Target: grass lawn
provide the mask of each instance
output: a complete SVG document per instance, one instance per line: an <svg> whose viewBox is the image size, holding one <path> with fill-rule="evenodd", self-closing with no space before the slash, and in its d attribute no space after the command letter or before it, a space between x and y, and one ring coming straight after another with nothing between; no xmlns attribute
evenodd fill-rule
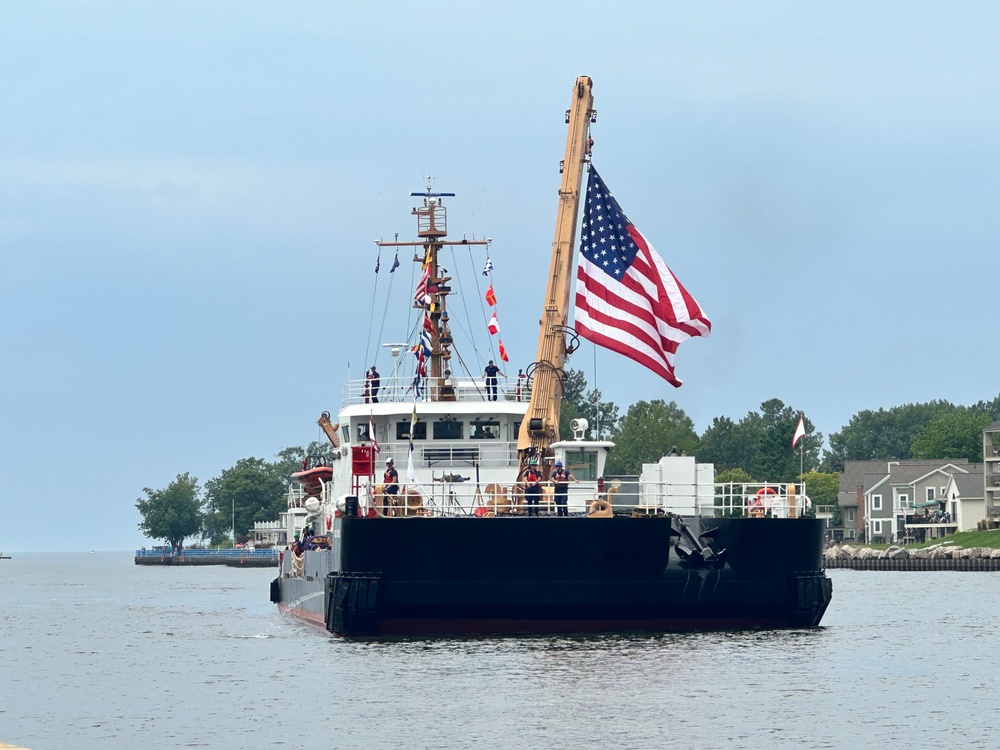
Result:
<svg viewBox="0 0 1000 750"><path fill-rule="evenodd" d="M1000 528L995 530L962 532L949 535L944 538L922 543L905 545L909 549L916 549L928 547L946 541L965 548L979 547L992 548L1000 548ZM875 549L885 549L893 545L887 544L874 544L869 546Z"/></svg>

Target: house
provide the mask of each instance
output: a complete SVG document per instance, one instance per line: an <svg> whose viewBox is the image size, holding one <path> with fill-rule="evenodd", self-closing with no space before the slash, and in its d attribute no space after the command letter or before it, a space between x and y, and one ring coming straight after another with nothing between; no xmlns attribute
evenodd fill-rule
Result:
<svg viewBox="0 0 1000 750"><path fill-rule="evenodd" d="M973 483L961 478L953 488L955 509L949 507L949 490L953 475L982 476L983 467L963 459L909 459L896 461L847 461L842 474L838 497L843 523L843 530L831 529L832 540L837 541L840 535L845 541L856 538L877 542L890 542L934 538L959 530L959 509L965 496L971 504L963 510L962 517L966 522L977 513L976 499L979 493L968 494ZM971 520L972 529L979 519ZM998 460L998 477L1000 477L1000 460Z"/></svg>
<svg viewBox="0 0 1000 750"><path fill-rule="evenodd" d="M954 519L958 526L958 531L974 530L986 515L983 476L977 473L971 472L967 474L957 473L952 475L945 492L945 509L949 516Z"/></svg>
<svg viewBox="0 0 1000 750"><path fill-rule="evenodd" d="M983 482L983 495L985 503L984 518L995 518L1000 515L1000 421L996 421L983 430L983 451L984 459Z"/></svg>

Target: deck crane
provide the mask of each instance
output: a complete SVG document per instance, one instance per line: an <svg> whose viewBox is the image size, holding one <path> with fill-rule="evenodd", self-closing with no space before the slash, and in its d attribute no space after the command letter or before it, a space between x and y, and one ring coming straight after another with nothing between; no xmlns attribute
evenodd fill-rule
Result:
<svg viewBox="0 0 1000 750"><path fill-rule="evenodd" d="M597 118L593 107L592 80L586 76L580 76L573 87L571 106L567 113L568 132L565 155L562 165L562 180L558 195L557 217L549 277L540 329L536 359L532 366L533 385L530 403L522 423L518 438L519 480L529 465L537 465L544 478L548 479L549 467L542 459L547 456L551 445L559 441L559 421L563 389L564 366L568 354L572 351L567 345L569 302L574 249L584 166L589 162L591 146L589 127Z"/></svg>

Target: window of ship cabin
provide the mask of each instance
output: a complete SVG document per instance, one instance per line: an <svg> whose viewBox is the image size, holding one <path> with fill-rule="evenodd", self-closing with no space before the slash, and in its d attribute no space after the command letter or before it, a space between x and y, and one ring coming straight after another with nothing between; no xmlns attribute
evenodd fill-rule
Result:
<svg viewBox="0 0 1000 750"><path fill-rule="evenodd" d="M411 423L408 419L407 421L401 421L396 423L396 440L410 440L410 427ZM426 440L427 436L427 423L419 420L414 427L413 440Z"/></svg>
<svg viewBox="0 0 1000 750"><path fill-rule="evenodd" d="M456 420L441 420L434 423L433 430L433 439L438 440L462 440L464 432L463 428L464 426L463 422Z"/></svg>
<svg viewBox="0 0 1000 750"><path fill-rule="evenodd" d="M566 453L565 463L568 470L578 481L594 481L598 478L597 473L597 452L584 450L568 450Z"/></svg>
<svg viewBox="0 0 1000 750"><path fill-rule="evenodd" d="M342 438L345 443L350 443L351 439L350 440L349 424L344 424L341 428L342 434Z"/></svg>
<svg viewBox="0 0 1000 750"><path fill-rule="evenodd" d="M498 420L475 420L471 422L472 432L471 439L500 439L500 424Z"/></svg>
<svg viewBox="0 0 1000 750"><path fill-rule="evenodd" d="M362 423L358 423L357 428L357 438L359 442L371 442L371 437L369 433L369 422L364 422Z"/></svg>

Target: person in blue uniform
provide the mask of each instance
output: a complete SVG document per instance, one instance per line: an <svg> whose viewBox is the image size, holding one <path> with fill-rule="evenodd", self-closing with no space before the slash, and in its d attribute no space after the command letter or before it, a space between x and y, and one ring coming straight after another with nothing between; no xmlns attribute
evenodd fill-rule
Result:
<svg viewBox="0 0 1000 750"><path fill-rule="evenodd" d="M376 368L373 364L367 376L369 390L371 398L371 403L379 403L378 394L380 387L380 375L376 369Z"/></svg>
<svg viewBox="0 0 1000 750"><path fill-rule="evenodd" d="M485 382L487 393L487 400L497 401L497 396L498 374L503 374L495 364L493 360L490 360L484 371Z"/></svg>
<svg viewBox="0 0 1000 750"><path fill-rule="evenodd" d="M557 516L568 516L568 485L569 481L580 482L566 469L565 469L561 460L556 460L553 473L551 478L554 484L554 498L556 506Z"/></svg>

